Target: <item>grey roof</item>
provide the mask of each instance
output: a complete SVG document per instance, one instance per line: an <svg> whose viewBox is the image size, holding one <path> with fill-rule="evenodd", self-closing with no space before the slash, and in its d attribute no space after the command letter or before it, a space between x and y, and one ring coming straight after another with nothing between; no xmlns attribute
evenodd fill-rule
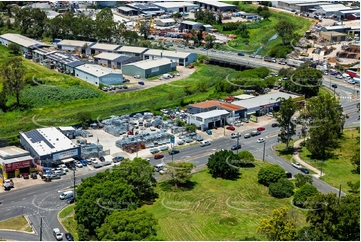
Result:
<svg viewBox="0 0 361 242"><path fill-rule="evenodd" d="M129 7L124 6L120 6L120 7L117 8L119 9L126 12L131 11L138 11L134 9Z"/></svg>
<svg viewBox="0 0 361 242"><path fill-rule="evenodd" d="M113 60L118 60L118 58L123 57L123 58L120 58L124 60L124 56L125 57L129 58L130 57L121 54L115 53L101 53L93 57L95 58L109 60L115 61Z"/></svg>
<svg viewBox="0 0 361 242"><path fill-rule="evenodd" d="M329 11L337 11L348 10L352 10L352 8L344 6L343 4L331 4L329 5L322 5L318 7L322 9L326 12Z"/></svg>
<svg viewBox="0 0 361 242"><path fill-rule="evenodd" d="M349 10L339 11L344 14L347 13L354 13L359 15L360 13L360 9L358 9L360 8L356 9Z"/></svg>
<svg viewBox="0 0 361 242"><path fill-rule="evenodd" d="M112 69L103 67L99 65L93 64L86 64L79 66L75 67L76 70L79 70L87 73L96 77L101 77L112 73L122 75L120 72Z"/></svg>
<svg viewBox="0 0 361 242"><path fill-rule="evenodd" d="M195 25L204 25L202 23L190 21L182 21L181 24L192 25L192 26Z"/></svg>
<svg viewBox="0 0 361 242"><path fill-rule="evenodd" d="M142 69L148 69L157 67L172 63L170 62L172 61L166 58L161 58L163 59L151 60L147 60L131 63L123 66L135 66Z"/></svg>
<svg viewBox="0 0 361 242"><path fill-rule="evenodd" d="M192 7L199 7L197 6L199 5L188 2L182 2L175 1L171 2L158 2L152 3L155 5L159 7L166 8L175 8Z"/></svg>
<svg viewBox="0 0 361 242"><path fill-rule="evenodd" d="M175 22L174 19L170 18L168 19L158 19L155 21L159 21L165 23L174 23Z"/></svg>
<svg viewBox="0 0 361 242"><path fill-rule="evenodd" d="M208 0L201 0L196 2L202 3L213 6L220 7L227 7L225 6L232 7L230 6L235 7L237 6L234 5L221 2L212 1Z"/></svg>
<svg viewBox="0 0 361 242"><path fill-rule="evenodd" d="M68 65L68 66L73 68L84 64L86 64L84 62L80 61L76 60L78 61L73 61L65 64Z"/></svg>
<svg viewBox="0 0 361 242"><path fill-rule="evenodd" d="M217 117L223 115L229 114L229 112L225 110L214 110L210 111L197 114L192 115L195 117L199 117L203 119L209 119L207 118Z"/></svg>
<svg viewBox="0 0 361 242"><path fill-rule="evenodd" d="M86 43L88 46L92 44L93 42L84 41L72 40L63 40L60 42L56 44L59 45L65 45L79 47L83 47Z"/></svg>
<svg viewBox="0 0 361 242"><path fill-rule="evenodd" d="M117 52L122 52L135 53L140 54L149 49L147 48L141 47L125 46L120 47L122 48L117 49Z"/></svg>
<svg viewBox="0 0 361 242"><path fill-rule="evenodd" d="M261 106L278 102L277 99L278 97L287 99L290 97L294 99L295 98L299 97L299 96L282 92L274 92L276 93L272 93L258 96L257 97L245 100L235 101L231 103L235 105L236 105L249 109Z"/></svg>
<svg viewBox="0 0 361 242"><path fill-rule="evenodd" d="M315 2L313 3L298 3L294 5L301 6L310 6L325 5L329 5L333 3L323 2Z"/></svg>
<svg viewBox="0 0 361 242"><path fill-rule="evenodd" d="M36 45L38 47L46 45L46 44L40 42L24 36L19 34L16 34L8 33L0 36L0 37L9 41L17 44L21 46L29 48L30 47Z"/></svg>
<svg viewBox="0 0 361 242"><path fill-rule="evenodd" d="M113 51L121 47L121 45L107 44L101 43L98 43L94 44L92 47L91 45L91 49L107 50Z"/></svg>
<svg viewBox="0 0 361 242"><path fill-rule="evenodd" d="M192 53L185 52L171 51L167 51L155 49L150 49L144 53L145 57L146 55L153 56L159 56L173 58L183 58L183 59L188 57L188 56L192 54Z"/></svg>

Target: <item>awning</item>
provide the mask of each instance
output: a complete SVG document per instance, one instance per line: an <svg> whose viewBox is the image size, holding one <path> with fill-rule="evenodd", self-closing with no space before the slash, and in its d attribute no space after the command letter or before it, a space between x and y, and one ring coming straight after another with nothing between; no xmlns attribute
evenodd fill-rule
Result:
<svg viewBox="0 0 361 242"><path fill-rule="evenodd" d="M246 114L249 115L256 114L255 110L254 112L250 112Z"/></svg>
<svg viewBox="0 0 361 242"><path fill-rule="evenodd" d="M74 161L74 159L72 158L67 158L69 159L64 159L60 161L63 163L70 163Z"/></svg>

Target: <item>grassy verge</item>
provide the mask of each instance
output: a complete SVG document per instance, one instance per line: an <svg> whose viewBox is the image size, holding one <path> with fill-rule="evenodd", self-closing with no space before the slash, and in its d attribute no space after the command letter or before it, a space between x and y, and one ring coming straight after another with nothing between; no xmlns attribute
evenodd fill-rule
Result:
<svg viewBox="0 0 361 242"><path fill-rule="evenodd" d="M62 210L61 211L59 214L59 218L63 219L64 218L70 214L74 211L74 207L75 205L73 204L68 206Z"/></svg>
<svg viewBox="0 0 361 242"><path fill-rule="evenodd" d="M335 187L339 187L340 183L344 188L343 192L348 193L349 187L347 186L347 182L355 182L360 181L360 174L354 172L354 167L350 161L352 157L355 153L356 149L359 149L359 144L357 144L357 139L356 139L359 135L357 130L345 130L342 138L339 142L340 147L334 150L332 157L322 162L320 161L316 161L311 158L311 154L306 147L302 147L302 152L300 152L300 158L309 164L316 168L321 169L321 163L322 165L322 169L325 174L322 178L322 180L331 185Z"/></svg>
<svg viewBox="0 0 361 242"><path fill-rule="evenodd" d="M152 205L142 207L141 210L146 210L154 214L159 223L158 238L166 240L241 240L246 237L254 236L263 241L265 238L255 232L262 219L270 216L273 209L283 206L291 207L290 202L292 198L282 199L277 199L269 196L267 187L258 184L257 179L257 174L260 168L269 164L262 162L257 162L255 168L249 169L242 169L242 178L236 181L232 181L219 179L213 179L207 171L202 171L193 175L192 180L195 185L192 190L184 191L166 191L162 189L162 184L157 185L157 191L159 195L159 199ZM299 210L295 210L295 216L297 216L298 227L305 225L305 218L303 213Z"/></svg>
<svg viewBox="0 0 361 242"><path fill-rule="evenodd" d="M21 216L13 218L3 221L0 222L0 229L6 229L20 231L33 232L33 231L27 220L26 220L24 216Z"/></svg>
<svg viewBox="0 0 361 242"><path fill-rule="evenodd" d="M77 228L77 224L74 218L74 210L75 204L73 204L63 209L59 214L60 222L66 230L67 231L73 235L75 241L79 241L79 237L76 228Z"/></svg>

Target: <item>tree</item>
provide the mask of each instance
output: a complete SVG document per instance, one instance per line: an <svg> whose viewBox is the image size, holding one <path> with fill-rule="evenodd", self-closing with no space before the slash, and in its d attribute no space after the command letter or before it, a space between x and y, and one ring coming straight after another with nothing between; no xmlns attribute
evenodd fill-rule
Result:
<svg viewBox="0 0 361 242"><path fill-rule="evenodd" d="M279 209L274 209L272 212L272 217L270 218L263 219L257 229L257 232L265 235L269 240L274 241L292 241L297 237L297 233L296 226L293 220L289 215L289 211L287 207L283 207Z"/></svg>
<svg viewBox="0 0 361 242"><path fill-rule="evenodd" d="M316 97L314 97L307 100L304 108L302 111L301 118L306 119L309 124L309 132L310 138L306 142L306 148L311 152L312 156L324 160L327 158L326 155L339 145L338 140L341 137L346 117L343 113L343 110L338 100L335 99L332 95L328 94L321 93Z"/></svg>
<svg viewBox="0 0 361 242"><path fill-rule="evenodd" d="M87 123L92 119L91 117L91 113L90 112L86 112L82 111L82 112L77 113L77 119L85 130L86 126L87 128Z"/></svg>
<svg viewBox="0 0 361 242"><path fill-rule="evenodd" d="M269 194L274 197L277 198L287 198L292 196L293 194L294 187L293 183L286 178L281 178L275 183L271 183L269 186Z"/></svg>
<svg viewBox="0 0 361 242"><path fill-rule="evenodd" d="M353 193L359 193L360 187L360 181L357 181L353 183L350 181L348 182L347 183L347 184L350 188L350 192Z"/></svg>
<svg viewBox="0 0 361 242"><path fill-rule="evenodd" d="M96 28L96 33L98 40L106 40L108 43L111 42L111 38L113 37L113 33L115 32L117 23L113 21L113 14L110 8L104 8L98 13L97 13L95 22Z"/></svg>
<svg viewBox="0 0 361 242"><path fill-rule="evenodd" d="M1 69L0 71L2 79L3 90L6 96L10 95L14 94L16 97L17 104L19 107L20 103L20 94L21 90L25 87L25 74L26 68L23 64L23 59L20 57L11 57L3 64Z"/></svg>
<svg viewBox="0 0 361 242"><path fill-rule="evenodd" d="M293 32L296 28L296 27L292 22L285 20L281 20L280 22L275 25L275 29L278 34L282 39L282 44L284 45L294 37L294 32Z"/></svg>
<svg viewBox="0 0 361 242"><path fill-rule="evenodd" d="M313 228L316 233L331 236L333 240L344 241L360 241L360 196L346 196L339 198L333 193L324 194L319 193L314 196L309 198L307 201L307 208L313 209L307 212L306 221L309 222L311 228Z"/></svg>
<svg viewBox="0 0 361 242"><path fill-rule="evenodd" d="M286 81L284 87L287 90L291 90L298 93L304 94L307 98L315 96L317 96L319 92L319 89L322 85L322 80L323 76L322 75L322 71L312 68L306 67L308 68L298 68L291 77L287 80Z"/></svg>
<svg viewBox="0 0 361 242"><path fill-rule="evenodd" d="M129 30L126 30L123 35L123 37L129 45L133 45L132 44L138 41L139 35L138 36L137 32Z"/></svg>
<svg viewBox="0 0 361 242"><path fill-rule="evenodd" d="M195 132L196 130L196 126L195 126L191 124L186 124L185 127L187 131L191 132Z"/></svg>
<svg viewBox="0 0 361 242"><path fill-rule="evenodd" d="M157 235L157 231L156 227L158 223L152 214L145 211L115 211L105 219L105 220L101 227L96 229L97 238L101 241L135 241L152 240Z"/></svg>
<svg viewBox="0 0 361 242"><path fill-rule="evenodd" d="M305 208L307 204L307 201L306 201L308 198L313 196L317 194L318 192L318 190L312 185L308 184L304 184L300 189L295 192L293 200L293 204L296 206L303 208Z"/></svg>
<svg viewBox="0 0 361 242"><path fill-rule="evenodd" d="M168 162L166 166L167 169L166 172L171 178L171 180L176 188L185 184L190 181L191 177L192 177L191 172L193 168L195 168L194 164L190 162Z"/></svg>
<svg viewBox="0 0 361 242"><path fill-rule="evenodd" d="M275 113L274 114L277 121L281 130L281 132L278 136L281 142L286 144L286 151L288 151L290 141L292 136L296 133L295 131L296 125L292 120L292 116L295 114L297 106L296 102L293 101L291 97L287 99L283 98L279 98L276 100L280 100L281 104L280 105L280 111Z"/></svg>
<svg viewBox="0 0 361 242"><path fill-rule="evenodd" d="M255 158L254 157L252 153L246 150L243 150L237 153L240 165L238 166L243 167L254 167Z"/></svg>
<svg viewBox="0 0 361 242"><path fill-rule="evenodd" d="M312 184L313 180L312 176L310 175L304 175L300 173L295 175L294 176L295 180L296 178L295 185L295 186L299 188L303 186L307 183Z"/></svg>
<svg viewBox="0 0 361 242"><path fill-rule="evenodd" d="M332 237L326 234L321 233L320 231L316 231L313 227L305 226L307 227L302 227L298 232L298 236L296 240L299 241L331 241L333 240Z"/></svg>
<svg viewBox="0 0 361 242"><path fill-rule="evenodd" d="M209 156L207 166L209 170L209 172L212 176L214 178L220 177L224 179L235 179L239 177L240 176L239 169L235 168L235 166L231 165L233 160L237 160L237 156L230 150L221 150Z"/></svg>
<svg viewBox="0 0 361 242"><path fill-rule="evenodd" d="M263 167L261 168L258 174L258 182L263 185L268 186L272 183L276 183L279 179L284 178L286 178L286 174L284 169L277 165L269 165L271 166Z"/></svg>
<svg viewBox="0 0 361 242"><path fill-rule="evenodd" d="M3 110L1 111L6 112L7 107L6 106L7 99L6 94L4 90L3 89L0 93L0 111Z"/></svg>
<svg viewBox="0 0 361 242"><path fill-rule="evenodd" d="M17 55L19 55L21 52L20 46L18 44L10 43L8 46L8 47L12 54Z"/></svg>
<svg viewBox="0 0 361 242"><path fill-rule="evenodd" d="M268 10L264 10L260 12L259 15L265 19L269 19L270 16L271 18L271 12Z"/></svg>
<svg viewBox="0 0 361 242"><path fill-rule="evenodd" d="M208 34L207 35L204 40L205 40L207 44L206 43L207 48L212 48L214 44L214 42L216 39L216 37L212 35Z"/></svg>
<svg viewBox="0 0 361 242"><path fill-rule="evenodd" d="M150 34L150 30L151 28L150 24L144 21L145 22L141 22L139 27L139 31L142 36L143 34L144 39L146 40Z"/></svg>

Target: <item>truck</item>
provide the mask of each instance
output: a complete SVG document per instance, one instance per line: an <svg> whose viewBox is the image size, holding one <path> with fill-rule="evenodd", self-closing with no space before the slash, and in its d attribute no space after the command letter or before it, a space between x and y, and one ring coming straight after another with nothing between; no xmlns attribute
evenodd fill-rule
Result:
<svg viewBox="0 0 361 242"><path fill-rule="evenodd" d="M347 70L346 72L350 77L355 78L360 78L359 73L356 72L351 70Z"/></svg>
<svg viewBox="0 0 361 242"><path fill-rule="evenodd" d="M10 179L6 179L5 178L4 183L3 185L5 190L11 190L9 189L14 188L14 182Z"/></svg>
<svg viewBox="0 0 361 242"><path fill-rule="evenodd" d="M295 67L297 67L302 66L300 65L304 63L304 62L299 60L289 59L287 59L287 65Z"/></svg>
<svg viewBox="0 0 361 242"><path fill-rule="evenodd" d="M274 62L275 64L276 60L276 59L272 57L268 56L265 56L264 59L264 61L270 62Z"/></svg>

